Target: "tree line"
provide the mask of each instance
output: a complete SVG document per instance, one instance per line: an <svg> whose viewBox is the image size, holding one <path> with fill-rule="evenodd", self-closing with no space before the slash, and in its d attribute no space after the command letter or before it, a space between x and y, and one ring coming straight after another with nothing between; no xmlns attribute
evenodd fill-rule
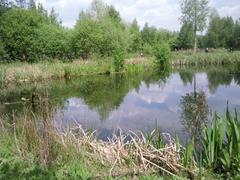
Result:
<svg viewBox="0 0 240 180"><path fill-rule="evenodd" d="M79 17L74 28L70 29L63 26L56 13L53 8L49 14L41 4L36 4L34 0L0 0L0 54L1 60L10 61L15 61L17 60L30 62L49 59L68 59L81 58L86 59L95 56L114 56L117 52L130 53L142 53L145 55L152 55L154 52L154 47L163 42L168 43L172 50L179 49L186 49L193 48L195 35L197 30L193 24L186 19L183 23L180 32L175 32L150 26L146 23L142 29L135 18L132 23L125 22L121 17L118 11L111 5L104 4L101 0L93 0L91 6L86 10L79 13ZM203 48L206 47L218 48L222 47L240 49L240 21L234 22L231 17L226 17L222 18L216 13L211 13L209 25L206 35L202 36L197 36L199 46Z"/></svg>

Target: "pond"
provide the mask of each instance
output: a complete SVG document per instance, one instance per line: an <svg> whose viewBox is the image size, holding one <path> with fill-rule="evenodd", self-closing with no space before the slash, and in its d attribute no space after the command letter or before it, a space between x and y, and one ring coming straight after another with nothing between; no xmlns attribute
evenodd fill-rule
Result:
<svg viewBox="0 0 240 180"><path fill-rule="evenodd" d="M0 92L0 113L9 115L22 116L25 111L32 111L39 120L43 119L44 115L43 111L48 111L57 127L64 129L79 124L85 129L97 130L98 138L105 140L112 135L113 132L119 128L124 132L129 131L127 130L149 132L156 128L165 133L169 133L174 136L178 135L183 141L187 141L191 137L198 136L203 126L210 122L215 111L222 116L224 115L228 104L229 109L240 111L240 71L237 71L235 67L217 67L199 68L183 68L162 73L150 72L142 72L130 74L91 76L82 77L68 80L54 80L43 83L35 83L30 85L12 86L4 87Z"/></svg>

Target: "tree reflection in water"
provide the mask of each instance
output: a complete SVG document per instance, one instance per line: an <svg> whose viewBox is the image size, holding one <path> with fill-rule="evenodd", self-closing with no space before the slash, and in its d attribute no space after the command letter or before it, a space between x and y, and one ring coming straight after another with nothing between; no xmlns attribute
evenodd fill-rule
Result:
<svg viewBox="0 0 240 180"><path fill-rule="evenodd" d="M184 96L182 98L180 103L182 112L181 113L181 118L184 128L190 136L191 140L193 138L198 145L200 139L202 130L205 125L206 125L208 121L209 109L207 102L205 93L202 91L198 92L194 91L195 92L188 93Z"/></svg>

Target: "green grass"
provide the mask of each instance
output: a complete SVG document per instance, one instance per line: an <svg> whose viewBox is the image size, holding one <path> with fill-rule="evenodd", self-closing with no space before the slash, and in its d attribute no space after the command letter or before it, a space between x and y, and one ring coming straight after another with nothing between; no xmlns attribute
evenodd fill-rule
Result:
<svg viewBox="0 0 240 180"><path fill-rule="evenodd" d="M215 50L215 51L207 53L203 52L199 52L195 54L191 51L183 51L175 52L173 53L172 62L173 65L222 65L229 64L240 63L240 51L229 52L226 50Z"/></svg>
<svg viewBox="0 0 240 180"><path fill-rule="evenodd" d="M0 129L0 179L77 179L100 178L116 179L110 173L114 163L107 160L105 156L99 157L99 153L104 146L93 137L85 136L78 130L76 131L77 135L72 134L72 131L66 131L63 136L51 126L51 115L46 115L46 120L42 122L44 128L40 132L36 124L36 116L31 117L24 112L24 116L20 118L15 117L14 124L7 123L6 119L1 118ZM232 177L239 177L240 163L240 123L237 114L237 112L233 118L227 110L225 119L219 118L216 114L211 126L207 126L203 131L202 144L201 148L195 146L193 140L183 148L180 144L178 138L172 143L179 154L180 159L176 159L175 163L179 163L177 167L182 166L176 177L172 176L167 173L162 173L153 168L149 168L138 174L132 176L131 173L124 173L137 168L141 169L141 166L138 167L139 159L134 159L134 154L139 151L134 148L141 145L144 151L149 152L153 151L152 147L164 151L163 155L168 152L163 150L166 146L160 131L156 130L149 134L145 135L146 140L146 144L139 144L136 146L131 143L125 147L130 147L129 156L118 156L123 161L115 166L112 174L120 174L119 179L130 179L133 177L140 179L182 179L193 178L200 179L204 177L208 179ZM117 144L106 143L107 149ZM195 152L200 153L197 159ZM164 167L163 161L159 164ZM152 163L157 163L153 158ZM93 146L98 148L92 148Z"/></svg>
<svg viewBox="0 0 240 180"><path fill-rule="evenodd" d="M109 58L103 59L103 58L92 60L76 60L71 62L67 61L64 62L55 60L56 61L49 61L34 63L33 64L18 62L7 64L0 64L0 83L20 83L27 82L40 81L48 79L52 79L69 78L82 76L87 75L107 74L116 73L133 73L141 71L149 70L149 69L153 71L154 69L153 57L136 57L128 56L132 58L125 59L124 67L120 70L116 68L114 64L113 59ZM202 52L195 54L190 51L181 51L172 53L172 58L171 63L173 66L182 65L220 65L233 64L240 63L240 52L238 51L230 53L225 50L219 50L212 52L208 53Z"/></svg>
<svg viewBox="0 0 240 180"><path fill-rule="evenodd" d="M49 62L48 61L44 62L40 62L31 64L18 62L9 64L0 64L0 83L18 83L38 81L49 79L53 79L70 78L82 76L87 75L93 75L106 74L117 73L136 72L144 70L146 66L147 67L153 65L147 61L151 61L147 59L141 60L136 61L135 59L127 60L125 64L123 69L115 71L114 64L111 59L100 59L98 60L91 60L85 61L81 60L77 60L70 62L55 61Z"/></svg>

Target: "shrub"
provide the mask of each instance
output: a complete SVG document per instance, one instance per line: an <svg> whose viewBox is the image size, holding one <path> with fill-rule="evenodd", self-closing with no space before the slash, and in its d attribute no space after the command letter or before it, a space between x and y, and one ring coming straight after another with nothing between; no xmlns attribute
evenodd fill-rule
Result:
<svg viewBox="0 0 240 180"><path fill-rule="evenodd" d="M153 54L153 50L152 46L148 44L144 44L142 48L142 51L144 55L152 55Z"/></svg>
<svg viewBox="0 0 240 180"><path fill-rule="evenodd" d="M124 55L123 51L120 50L116 50L114 54L114 67L116 72L117 70L117 72L123 69L124 65L124 59L125 61L124 56Z"/></svg>
<svg viewBox="0 0 240 180"><path fill-rule="evenodd" d="M161 66L167 65L168 64L171 57L171 51L169 45L165 43L159 43L155 45L154 50L155 61L156 65Z"/></svg>
<svg viewBox="0 0 240 180"><path fill-rule="evenodd" d="M3 44L0 39L0 61L3 60L6 54Z"/></svg>
<svg viewBox="0 0 240 180"><path fill-rule="evenodd" d="M36 59L41 52L38 45L35 40L38 37L37 30L42 24L45 20L43 16L34 11L30 11L21 9L12 9L5 13L4 14L1 18L0 32L2 36L2 40L5 46L5 50L9 55L11 59L16 60L18 59L24 61L32 61Z"/></svg>

